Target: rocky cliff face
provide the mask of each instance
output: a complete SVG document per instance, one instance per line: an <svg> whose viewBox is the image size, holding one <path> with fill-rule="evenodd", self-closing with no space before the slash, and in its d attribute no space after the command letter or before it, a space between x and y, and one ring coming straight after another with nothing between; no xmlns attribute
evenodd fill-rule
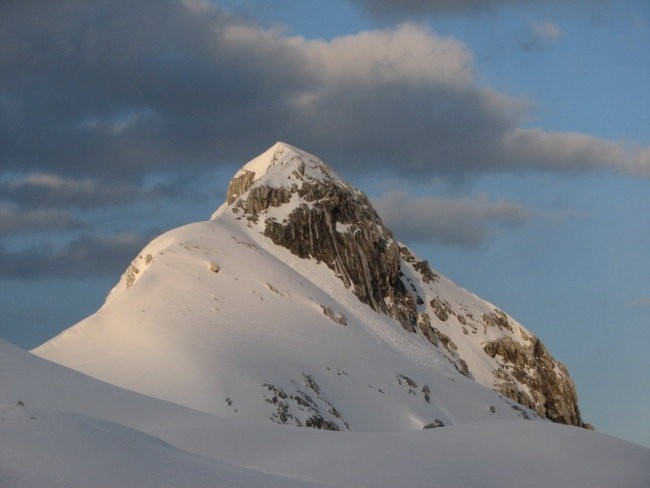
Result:
<svg viewBox="0 0 650 488"><path fill-rule="evenodd" d="M256 226L274 243L305 259L314 259L327 265L361 301L376 311L392 317L405 329L440 349L460 372L490 386L509 398L528 407L555 422L584 426L578 408L575 387L565 367L551 356L539 340L505 313L465 292L469 298L447 295L440 276L431 269L428 262L417 258L410 250L396 241L364 194L343 181L318 158L285 144L279 143L238 171L229 186L226 200L232 212ZM477 364L490 364L491 375L478 374Z"/></svg>
<svg viewBox="0 0 650 488"><path fill-rule="evenodd" d="M417 313L415 301L400 278L401 271L399 246L370 203L366 195L342 181L323 163L288 146L282 145L276 148L273 158L280 169L288 173L283 186L273 186L270 182L257 181L254 171L244 169L231 181L227 193L227 202L234 205L236 211L241 210L246 218L257 223L260 218L264 219L264 234L276 244L284 247L302 258L310 258L326 263L347 286L351 287L358 298L378 312L384 313L398 320L404 328L414 332L417 326ZM273 209L290 203L295 198L296 203L290 205L291 211L281 219L274 215Z"/></svg>

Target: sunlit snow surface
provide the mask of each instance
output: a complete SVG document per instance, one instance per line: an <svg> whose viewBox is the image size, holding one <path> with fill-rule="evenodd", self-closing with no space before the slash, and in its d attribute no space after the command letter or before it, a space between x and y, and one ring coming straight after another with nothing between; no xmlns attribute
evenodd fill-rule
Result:
<svg viewBox="0 0 650 488"><path fill-rule="evenodd" d="M586 430L544 422L517 420L489 420L430 430L377 433L333 432L221 418L192 410L114 387L38 358L0 340L0 484L3 488L92 487L303 487L316 486L392 488L396 486L423 487L615 487L646 488L650 482L650 449Z"/></svg>

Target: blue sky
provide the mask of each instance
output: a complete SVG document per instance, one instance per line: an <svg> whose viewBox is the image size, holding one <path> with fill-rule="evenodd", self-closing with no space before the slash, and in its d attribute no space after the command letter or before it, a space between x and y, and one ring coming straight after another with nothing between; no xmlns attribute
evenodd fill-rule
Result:
<svg viewBox="0 0 650 488"><path fill-rule="evenodd" d="M506 1L329 0L169 1L154 2L4 2L0 12L0 336L30 349L94 311L143 244L163 230L205 218L221 203L228 180L239 166L280 139L318 155L371 197L397 236L454 281L500 306L541 337L552 353L567 365L577 384L583 416L601 431L650 446L649 318L650 314L650 99L646 90L650 76L650 4L642 0Z"/></svg>

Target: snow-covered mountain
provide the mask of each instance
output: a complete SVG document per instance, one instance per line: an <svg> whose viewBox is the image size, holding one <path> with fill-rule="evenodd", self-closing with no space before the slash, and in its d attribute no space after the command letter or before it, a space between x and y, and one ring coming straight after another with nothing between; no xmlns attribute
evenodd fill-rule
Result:
<svg viewBox="0 0 650 488"><path fill-rule="evenodd" d="M394 238L364 194L339 178L327 165L316 157L284 143L278 143L240 169L230 183L226 201L209 220L174 229L151 241L130 265L100 310L32 352L106 382L220 417L287 424L333 430L376 431L412 430L489 419L545 417L560 423L582 425L573 383L565 367L553 358L537 338L500 309L452 283Z"/></svg>
<svg viewBox="0 0 650 488"><path fill-rule="evenodd" d="M226 201L208 221L177 228L153 240L133 261L98 312L29 353L0 340L0 484L1 488L196 487L376 488L409 487L481 488L485 486L547 488L610 486L644 488L650 485L650 449L584 429L550 422L581 424L573 386L566 369L553 359L535 337L505 313L445 279L393 238L365 196L345 183L317 158L280 142L237 172L230 185Z"/></svg>

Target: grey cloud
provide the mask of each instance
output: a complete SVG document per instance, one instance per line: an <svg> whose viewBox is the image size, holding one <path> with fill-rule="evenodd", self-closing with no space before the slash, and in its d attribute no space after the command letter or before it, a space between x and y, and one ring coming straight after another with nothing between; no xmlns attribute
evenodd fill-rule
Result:
<svg viewBox="0 0 650 488"><path fill-rule="evenodd" d="M0 237L5 237L14 234L21 234L35 232L43 232L77 230L83 228L86 224L68 213L52 209L35 209L23 210L0 206Z"/></svg>
<svg viewBox="0 0 650 488"><path fill-rule="evenodd" d="M21 175L15 175L5 178L0 184L0 199L25 207L34 208L77 208L85 210L98 207L126 205L141 201L152 200L167 197L172 193L177 197L184 194L183 186L181 181L160 182L153 185L138 184L122 181L113 181L102 178L85 178L81 179L65 177L52 173L37 172Z"/></svg>
<svg viewBox="0 0 650 488"><path fill-rule="evenodd" d="M525 224L530 217L530 212L525 205L515 202L502 201L492 202L482 195L471 198L446 199L433 197L412 198L405 192L391 192L373 200L373 201L384 221L394 232L397 239L407 242L435 243L446 246L465 248L472 248L480 246L489 238L490 234L500 227L515 228Z"/></svg>
<svg viewBox="0 0 650 488"><path fill-rule="evenodd" d="M137 175L150 170L205 162L225 157L218 135L235 120L238 112L266 104L284 90L291 90L297 73L286 79L271 63L281 67L288 52L273 52L273 47L254 49L243 40L230 42L225 28L235 23L217 9L196 12L175 1L124 2L69 2L16 2L4 6L0 22L2 57L2 103L7 115L2 121L3 163L15 168L56 168L58 173L88 176L98 174ZM264 107L260 107L259 116L264 116Z"/></svg>
<svg viewBox="0 0 650 488"><path fill-rule="evenodd" d="M508 164L526 166L543 170L571 172L607 169L638 177L650 177L650 147L641 147L600 139L583 134L571 132L548 132L538 129L514 129L504 134L501 148Z"/></svg>
<svg viewBox="0 0 650 488"><path fill-rule="evenodd" d="M279 139L300 146L352 171L395 170L419 179L428 175L464 176L489 171L516 171L525 168L559 171L607 168L641 176L650 172L647 149L627 150L615 142L583 137L579 144L565 144L566 135L518 129L530 109L530 103L480 86L474 80L472 53L460 41L441 37L422 27L407 24L391 29L360 33L323 42L260 29L201 1L88 2L71 0L67 2L11 2L0 7L0 140L2 169L25 173L51 173L80 182L87 178L133 182L155 171L190 171L218 165L241 164ZM606 159L599 150L604 144L609 148Z"/></svg>
<svg viewBox="0 0 650 488"><path fill-rule="evenodd" d="M0 186L0 198L9 201L30 207L35 206L48 207L53 205L62 207L87 206L99 206L113 204L120 202L126 203L129 195L139 194L133 185L117 184L111 184L89 178L80 179L66 178L50 173L32 173L5 180Z"/></svg>
<svg viewBox="0 0 650 488"><path fill-rule="evenodd" d="M518 3L517 0L350 0L373 14L382 16L391 15L396 15L429 14L440 15L471 12L474 11L481 12L485 12L497 7L511 5ZM528 3L534 3L532 0Z"/></svg>
<svg viewBox="0 0 650 488"><path fill-rule="evenodd" d="M516 7L537 6L541 4L554 4L558 6L569 4L591 4L592 7L597 4L605 3L609 0L349 0L372 14L381 17L393 16L404 17L429 14L437 16L459 14L470 14L491 12L503 7Z"/></svg>
<svg viewBox="0 0 650 488"><path fill-rule="evenodd" d="M83 235L62 247L55 248L51 246L35 247L18 251L13 251L0 248L0 276L10 279L30 280L49 277L62 278L85 278L101 276L118 276L126 267L148 241L151 235L127 234L121 234L112 236Z"/></svg>

